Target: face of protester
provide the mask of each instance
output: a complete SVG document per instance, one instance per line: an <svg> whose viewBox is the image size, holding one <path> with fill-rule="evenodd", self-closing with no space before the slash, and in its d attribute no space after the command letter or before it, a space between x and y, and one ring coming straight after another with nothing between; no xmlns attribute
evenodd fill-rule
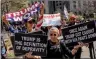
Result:
<svg viewBox="0 0 96 59"><path fill-rule="evenodd" d="M49 31L51 32L49 33L51 41L54 41L58 39L59 35L58 30L53 29Z"/></svg>
<svg viewBox="0 0 96 59"><path fill-rule="evenodd" d="M33 25L32 21L28 21L27 24L27 28L28 32L31 32L32 31L32 27Z"/></svg>
<svg viewBox="0 0 96 59"><path fill-rule="evenodd" d="M72 23L76 22L75 21L75 18L71 18L70 21Z"/></svg>
<svg viewBox="0 0 96 59"><path fill-rule="evenodd" d="M51 27L52 29L52 26L48 26L47 28L49 31Z"/></svg>

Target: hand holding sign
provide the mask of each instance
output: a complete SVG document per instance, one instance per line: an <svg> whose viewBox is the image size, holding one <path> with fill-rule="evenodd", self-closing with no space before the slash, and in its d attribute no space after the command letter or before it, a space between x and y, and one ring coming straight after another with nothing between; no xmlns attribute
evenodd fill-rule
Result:
<svg viewBox="0 0 96 59"><path fill-rule="evenodd" d="M32 52L27 53L25 54L25 58L29 58L36 59L41 59L41 56L34 56L33 57Z"/></svg>
<svg viewBox="0 0 96 59"><path fill-rule="evenodd" d="M75 55L75 54L78 50L79 48L84 46L84 43L82 42L78 42L79 45L74 46L74 47L71 52L72 52L73 55Z"/></svg>

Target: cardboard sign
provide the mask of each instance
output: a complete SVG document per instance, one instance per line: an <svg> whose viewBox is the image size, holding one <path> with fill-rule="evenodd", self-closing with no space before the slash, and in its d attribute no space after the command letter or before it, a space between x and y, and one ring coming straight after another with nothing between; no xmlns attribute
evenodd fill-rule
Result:
<svg viewBox="0 0 96 59"><path fill-rule="evenodd" d="M89 22L76 25L63 29L62 28L62 32L65 42L64 43L68 46L72 46L77 44L77 42L82 41L83 42L87 42L85 43L91 42L96 40L96 25L95 27L96 21L91 21Z"/></svg>
<svg viewBox="0 0 96 59"><path fill-rule="evenodd" d="M43 22L42 26L52 26L61 25L61 21L60 23L61 20L60 13L56 13L58 14L44 14L43 17Z"/></svg>
<svg viewBox="0 0 96 59"><path fill-rule="evenodd" d="M16 53L20 53L24 54L29 52L33 52L32 55L44 56L42 57L46 56L47 51L46 47L47 49L47 36L42 35L38 35L26 34L16 33L15 35L15 39L14 43L15 47L14 45L15 51Z"/></svg>

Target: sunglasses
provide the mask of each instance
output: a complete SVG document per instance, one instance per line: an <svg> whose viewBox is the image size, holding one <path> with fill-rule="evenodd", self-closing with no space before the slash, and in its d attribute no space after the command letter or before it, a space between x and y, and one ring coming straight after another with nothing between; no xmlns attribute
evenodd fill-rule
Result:
<svg viewBox="0 0 96 59"><path fill-rule="evenodd" d="M10 49L9 47L9 50L13 50L12 46Z"/></svg>
<svg viewBox="0 0 96 59"><path fill-rule="evenodd" d="M34 23L32 21L28 21L29 25L30 24Z"/></svg>
<svg viewBox="0 0 96 59"><path fill-rule="evenodd" d="M50 36L56 36L56 34L50 34Z"/></svg>

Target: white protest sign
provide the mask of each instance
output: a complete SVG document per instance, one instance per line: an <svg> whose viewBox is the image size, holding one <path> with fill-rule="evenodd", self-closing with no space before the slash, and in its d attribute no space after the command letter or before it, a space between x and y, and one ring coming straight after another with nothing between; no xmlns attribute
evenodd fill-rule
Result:
<svg viewBox="0 0 96 59"><path fill-rule="evenodd" d="M60 13L56 13L58 14L44 14L43 17L43 22L42 26L52 26L61 25L61 20Z"/></svg>

